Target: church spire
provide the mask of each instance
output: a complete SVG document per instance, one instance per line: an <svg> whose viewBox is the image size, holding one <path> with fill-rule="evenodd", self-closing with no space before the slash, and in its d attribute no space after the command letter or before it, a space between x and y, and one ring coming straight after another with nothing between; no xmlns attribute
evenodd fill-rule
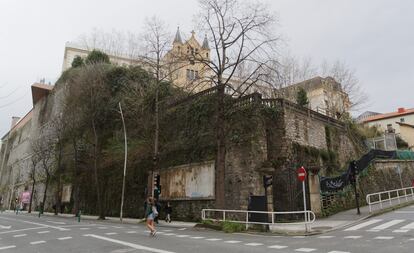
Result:
<svg viewBox="0 0 414 253"><path fill-rule="evenodd" d="M182 43L182 40L180 32L179 27L177 27L177 31L174 39L174 43Z"/></svg>
<svg viewBox="0 0 414 253"><path fill-rule="evenodd" d="M207 35L205 35L202 46L202 49L210 49L209 47L208 38L207 40Z"/></svg>

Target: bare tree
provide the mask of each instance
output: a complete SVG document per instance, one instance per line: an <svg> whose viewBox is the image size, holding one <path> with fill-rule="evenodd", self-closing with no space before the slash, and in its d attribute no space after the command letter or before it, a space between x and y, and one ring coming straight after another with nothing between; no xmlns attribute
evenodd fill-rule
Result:
<svg viewBox="0 0 414 253"><path fill-rule="evenodd" d="M45 207L45 203L47 198L47 192L51 177L53 176L55 167L54 162L54 156L55 144L53 138L45 133L41 133L39 138L32 141L33 154L35 160L37 160L40 164L40 169L39 173L44 179L44 188L42 204L41 208L41 212L43 212Z"/></svg>
<svg viewBox="0 0 414 253"><path fill-rule="evenodd" d="M194 53L193 60L204 63L212 73L210 81L218 87L217 102L217 127L216 138L217 142L216 167L216 204L218 208L224 208L225 176L225 161L226 153L225 134L226 112L224 100L225 96L225 85L231 85L233 89L239 92L240 96L249 91L250 87L264 83L275 61L273 57L279 37L273 32L276 24L275 15L268 12L269 8L265 5L259 2L252 3L244 1L230 0L200 0L201 13L198 15L200 19L200 24L209 37L212 48L212 56L210 60ZM247 72L242 79L234 76L239 67L248 65ZM239 78L236 83L234 80Z"/></svg>
<svg viewBox="0 0 414 253"><path fill-rule="evenodd" d="M324 76L329 76L333 77L336 81L340 83L344 92L348 94L351 105L351 110L356 110L360 109L365 106L368 100L368 96L362 89L359 81L354 70L350 68L343 62L338 60L330 64L326 61L322 62L320 69L320 73Z"/></svg>
<svg viewBox="0 0 414 253"><path fill-rule="evenodd" d="M39 161L39 156L38 156L34 154L31 157L31 165L30 169L29 176L32 181L32 185L31 194L29 205L28 213L31 213L32 209L33 198L34 196L35 188L37 180L38 174L37 168L36 168ZM32 150L34 150L36 148L32 142Z"/></svg>

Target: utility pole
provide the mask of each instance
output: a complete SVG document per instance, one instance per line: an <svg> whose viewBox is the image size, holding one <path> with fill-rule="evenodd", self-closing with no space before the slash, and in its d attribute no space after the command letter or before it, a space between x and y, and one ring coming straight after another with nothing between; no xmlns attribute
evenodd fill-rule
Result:
<svg viewBox="0 0 414 253"><path fill-rule="evenodd" d="M120 216L120 220L122 223L123 215L124 195L125 191L125 184L126 174L127 156L127 139L126 128L123 114L121 104L119 101L119 107L123 125L124 135L125 152L124 161L123 179L122 190L121 201Z"/></svg>

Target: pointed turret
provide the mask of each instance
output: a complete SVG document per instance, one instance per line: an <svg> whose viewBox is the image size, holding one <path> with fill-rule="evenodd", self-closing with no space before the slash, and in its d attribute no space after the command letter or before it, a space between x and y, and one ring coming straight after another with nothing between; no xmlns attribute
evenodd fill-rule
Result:
<svg viewBox="0 0 414 253"><path fill-rule="evenodd" d="M177 31L175 36L173 44L174 43L183 43L182 40L180 32L179 27L177 27Z"/></svg>
<svg viewBox="0 0 414 253"><path fill-rule="evenodd" d="M203 41L202 48L202 49L209 50L210 48L209 47L208 38L207 40L207 35L205 35L205 37Z"/></svg>

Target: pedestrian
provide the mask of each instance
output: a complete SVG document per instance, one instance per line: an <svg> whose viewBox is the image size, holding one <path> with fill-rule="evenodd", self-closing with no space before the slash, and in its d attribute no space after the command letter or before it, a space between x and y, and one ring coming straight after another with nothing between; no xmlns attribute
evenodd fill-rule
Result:
<svg viewBox="0 0 414 253"><path fill-rule="evenodd" d="M172 208L169 201L168 203L167 201L167 205L165 207L166 216L166 220L164 220L168 223L171 223L171 218Z"/></svg>
<svg viewBox="0 0 414 253"><path fill-rule="evenodd" d="M154 219L157 215L158 217L158 213L155 206L154 199L151 197L150 196L147 200L146 211L145 210L146 223L147 227L150 231L150 235L153 236L155 236L156 232L154 221Z"/></svg>
<svg viewBox="0 0 414 253"><path fill-rule="evenodd" d="M158 200L154 199L154 203L155 203L154 205L158 214L158 215L154 217L154 222L157 224L159 224L159 220L158 222L160 212L161 210L161 206Z"/></svg>
<svg viewBox="0 0 414 253"><path fill-rule="evenodd" d="M18 214L20 207L19 199L17 196L15 199L15 208L16 216Z"/></svg>

